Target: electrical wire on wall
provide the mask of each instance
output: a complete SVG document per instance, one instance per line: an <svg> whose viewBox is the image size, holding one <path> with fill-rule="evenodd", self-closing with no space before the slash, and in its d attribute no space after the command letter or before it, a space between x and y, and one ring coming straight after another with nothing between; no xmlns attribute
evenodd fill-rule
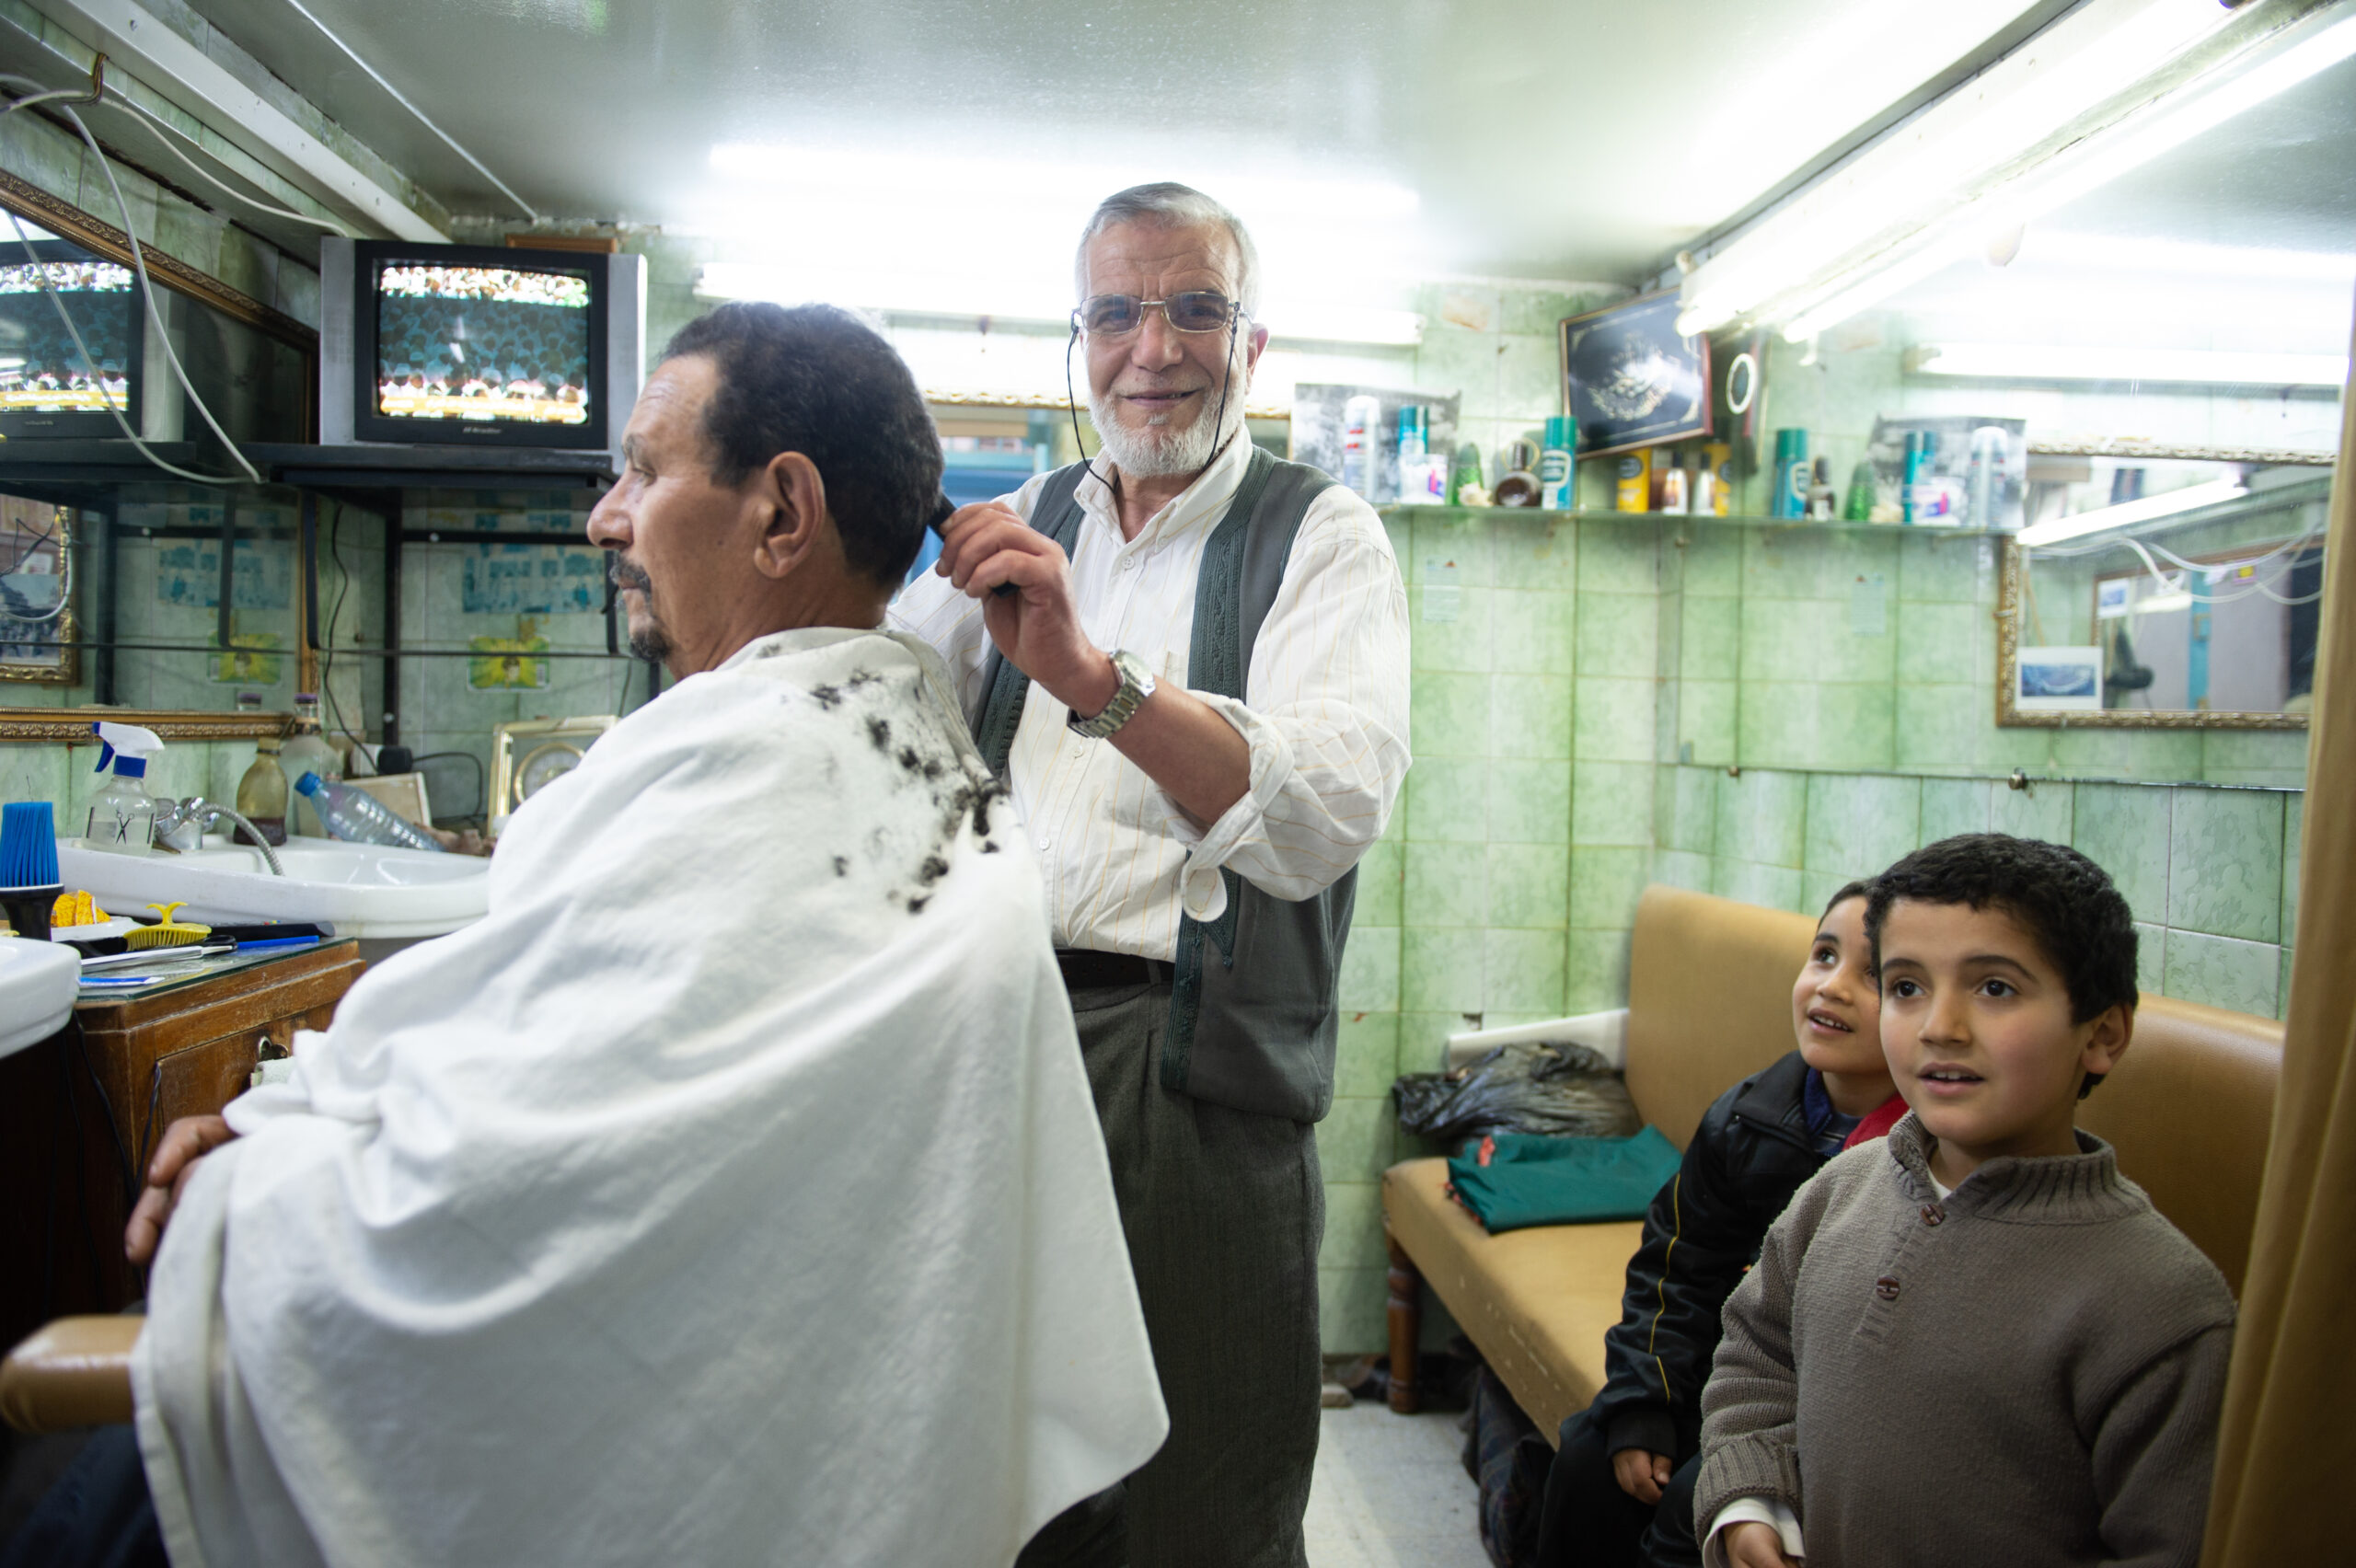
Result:
<svg viewBox="0 0 2356 1568"><path fill-rule="evenodd" d="M144 259L145 247L136 234L131 210L116 179L111 163L73 104L103 98L109 90L104 81L104 61L102 56L93 66L93 89L44 89L37 80L11 73L0 73L0 85L26 86L36 90L0 108L0 117L48 103L70 123L97 159L117 206L149 321L155 325L157 340L182 391L248 482L263 484L263 476L231 439L193 386L166 329ZM100 380L96 362L20 223L11 212L9 221L28 259L95 383ZM178 478L212 486L241 482L237 477L206 475L178 467L156 455L131 425L121 408L102 394L101 399L134 448L154 466ZM314 224L319 221L241 197L207 175L209 182L247 204L274 214ZM129 104L117 89L115 100ZM139 116L145 113L135 105L129 105Z"/></svg>

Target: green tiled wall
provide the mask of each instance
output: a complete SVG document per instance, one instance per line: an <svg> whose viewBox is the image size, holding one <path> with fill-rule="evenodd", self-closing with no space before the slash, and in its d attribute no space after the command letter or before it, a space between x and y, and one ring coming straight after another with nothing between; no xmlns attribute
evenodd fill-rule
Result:
<svg viewBox="0 0 2356 1568"><path fill-rule="evenodd" d="M2293 948L2303 793L2276 788L2052 781L2015 790L2004 779L1718 769L1674 767L1673 805L1653 859L1653 880L1812 914L1846 881L1870 875L1910 849L1961 832L2001 831L2072 845L2108 870L2138 919L2142 986L2155 993L2273 1017L2286 1005L2288 967ZM1707 854L1681 847L1707 841Z"/></svg>

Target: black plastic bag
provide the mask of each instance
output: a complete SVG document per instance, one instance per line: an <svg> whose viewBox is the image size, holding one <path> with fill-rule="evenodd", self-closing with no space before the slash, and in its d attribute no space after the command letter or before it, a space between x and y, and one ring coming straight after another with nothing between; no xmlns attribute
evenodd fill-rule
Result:
<svg viewBox="0 0 2356 1568"><path fill-rule="evenodd" d="M1408 1132L1450 1143L1494 1133L1610 1137L1632 1136L1643 1124L1620 1077L1593 1049L1575 1044L1521 1043L1499 1046L1472 1063L1449 1072L1402 1075L1392 1086L1402 1126Z"/></svg>

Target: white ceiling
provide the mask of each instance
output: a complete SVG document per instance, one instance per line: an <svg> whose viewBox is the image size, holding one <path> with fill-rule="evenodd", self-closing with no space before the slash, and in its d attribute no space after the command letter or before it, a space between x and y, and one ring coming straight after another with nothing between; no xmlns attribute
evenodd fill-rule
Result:
<svg viewBox="0 0 2356 1568"><path fill-rule="evenodd" d="M1263 202L1235 202L1256 228L1294 215L1293 193L1347 179L1343 202L1407 212L1364 225L1357 254L1407 275L1455 271L1631 281L2036 8L2028 0L1370 0L1348 7L1267 0L307 0L304 3L403 94L543 214L664 224L667 230L823 248L846 223L898 220L901 244L970 246L995 197L1030 222L1020 189L1048 166L1075 161L1124 181L1175 174L1213 189L1230 177ZM203 16L460 214L514 215L514 208L282 0L193 0ZM871 192L864 211L808 205L789 190L713 169L712 148L724 144L860 153L970 159L952 200Z"/></svg>

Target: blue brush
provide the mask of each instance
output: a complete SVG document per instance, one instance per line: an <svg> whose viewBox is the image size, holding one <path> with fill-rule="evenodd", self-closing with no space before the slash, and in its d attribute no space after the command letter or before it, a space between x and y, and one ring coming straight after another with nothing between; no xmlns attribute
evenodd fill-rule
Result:
<svg viewBox="0 0 2356 1568"><path fill-rule="evenodd" d="M49 801L11 802L0 808L0 909L5 909L17 937L46 940L50 934L52 907L60 889L52 807Z"/></svg>

